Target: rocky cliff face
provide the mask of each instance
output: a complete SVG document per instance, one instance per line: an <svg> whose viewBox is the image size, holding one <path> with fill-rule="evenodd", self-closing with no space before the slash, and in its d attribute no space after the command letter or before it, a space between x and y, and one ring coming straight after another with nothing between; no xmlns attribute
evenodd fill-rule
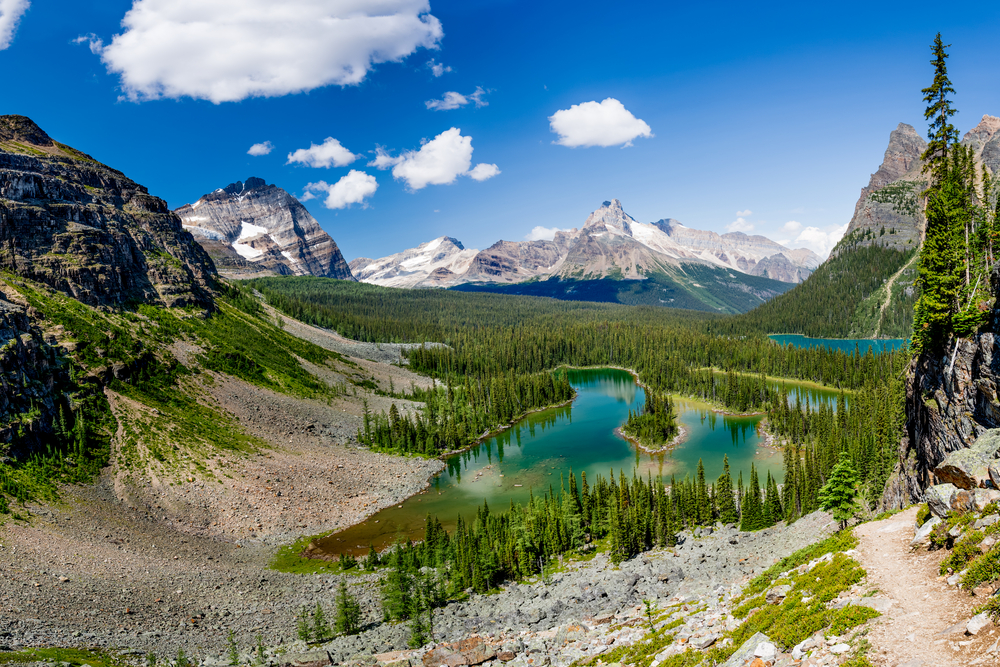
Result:
<svg viewBox="0 0 1000 667"><path fill-rule="evenodd" d="M553 241L544 240L520 242L500 241L475 255L463 278L469 281L483 282L514 283L549 274L557 268L565 256L572 238L571 234L566 232L557 232Z"/></svg>
<svg viewBox="0 0 1000 667"><path fill-rule="evenodd" d="M54 141L31 120L21 116L0 116L0 267L24 277L41 282L91 305L114 306L137 301L175 306L210 304L207 288L215 269L207 254L195 244L163 200L150 195L144 187L81 152Z"/></svg>
<svg viewBox="0 0 1000 667"><path fill-rule="evenodd" d="M212 256L222 274L234 277L245 275L310 275L350 280L354 278L337 245L297 199L279 187L267 184L263 179L252 177L245 182L238 181L204 196L195 202L175 209L185 227Z"/></svg>
<svg viewBox="0 0 1000 667"><path fill-rule="evenodd" d="M937 478L935 471L950 453L969 448L984 431L1000 427L1000 333L1000 311L995 305L991 320L975 337L950 343L942 356L940 352L923 354L912 362L907 380L906 435L900 445L900 461L883 497L883 506L896 507L922 499L924 489L936 482L949 481ZM985 115L981 122L963 137L962 143L971 147L978 161L996 175L1000 162L1000 118ZM885 179L902 172L910 176L919 166L899 161L894 171L890 168L885 170ZM991 275L993 294L1000 297L1000 264Z"/></svg>

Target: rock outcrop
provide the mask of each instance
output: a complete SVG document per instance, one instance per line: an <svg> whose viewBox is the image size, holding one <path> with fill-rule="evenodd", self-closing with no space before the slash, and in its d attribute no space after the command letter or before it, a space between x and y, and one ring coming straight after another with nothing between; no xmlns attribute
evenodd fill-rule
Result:
<svg viewBox="0 0 1000 667"><path fill-rule="evenodd" d="M324 231L301 203L286 191L257 177L249 177L246 182L238 181L205 195L192 204L187 204L175 210L185 226L214 259L221 274L233 277L252 275L308 275L353 280L352 273L335 241Z"/></svg>
<svg viewBox="0 0 1000 667"><path fill-rule="evenodd" d="M211 302L207 289L215 272L211 259L192 239L163 200L150 195L147 189L85 154L53 140L29 118L18 116L0 116L0 267L34 281L44 283L90 305L115 306L138 301L174 306L194 305L205 306Z"/></svg>

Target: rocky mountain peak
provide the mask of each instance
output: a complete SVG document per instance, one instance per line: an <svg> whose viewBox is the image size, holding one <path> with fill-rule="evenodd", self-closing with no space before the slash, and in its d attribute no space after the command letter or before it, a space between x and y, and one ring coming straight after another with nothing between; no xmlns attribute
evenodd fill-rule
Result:
<svg viewBox="0 0 1000 667"><path fill-rule="evenodd" d="M227 194L232 195L238 195L243 194L251 190L266 188L267 184L265 180L258 177L250 176L245 182L239 181L230 184L221 190Z"/></svg>
<svg viewBox="0 0 1000 667"><path fill-rule="evenodd" d="M443 236L445 237L441 237L441 241L449 243L454 246L460 250L465 250L464 245L458 240L452 237Z"/></svg>
<svg viewBox="0 0 1000 667"><path fill-rule="evenodd" d="M601 207L594 211L588 218L584 225L584 229L590 229L598 232L603 231L602 228L613 233L623 233L628 236L632 235L631 225L637 222L623 210L621 202L617 199L603 202Z"/></svg>
<svg viewBox="0 0 1000 667"><path fill-rule="evenodd" d="M266 274L291 275L310 275L351 280L353 276L337 245L297 199L281 188L252 175L245 181L236 181L203 196L195 202L176 209L185 227L213 257L221 274L233 277Z"/></svg>
<svg viewBox="0 0 1000 667"><path fill-rule="evenodd" d="M901 178L915 166L920 164L920 157L927 146L926 142L916 131L912 126L905 123L899 123L896 129L891 132L888 146L885 152L883 161L878 171L872 175L869 188L876 189Z"/></svg>
<svg viewBox="0 0 1000 667"><path fill-rule="evenodd" d="M27 117L18 115L5 115L0 117L0 141L13 141L26 143L38 146L52 146L54 142L34 121Z"/></svg>
<svg viewBox="0 0 1000 667"><path fill-rule="evenodd" d="M981 163L987 166L994 175L1000 172L1000 118L994 116L984 115L979 124L968 132L964 137L962 143L968 146L972 149L975 156Z"/></svg>

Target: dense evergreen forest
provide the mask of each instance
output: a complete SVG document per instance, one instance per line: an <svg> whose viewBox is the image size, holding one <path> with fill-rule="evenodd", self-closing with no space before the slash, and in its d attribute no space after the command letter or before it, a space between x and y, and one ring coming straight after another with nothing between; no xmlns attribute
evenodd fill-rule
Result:
<svg viewBox="0 0 1000 667"><path fill-rule="evenodd" d="M903 372L909 357L908 352L850 354L819 348L780 347L762 335L718 335L719 318L663 309L563 302L537 298L422 290L400 290L319 278L267 278L252 283L274 307L306 321L370 340L437 341L449 346L420 346L406 353L412 369L440 379L447 387L413 397L427 402L423 414L405 418L390 414L368 416L362 438L369 445L389 451L432 453L456 447L538 405L566 400L569 388L558 369L563 366L620 366L635 370L647 388L648 401L659 405L661 434L675 428L673 410L666 414L670 394L688 395L736 412L764 412L776 437L788 442L783 504L816 508L818 493L841 452L847 452L856 467L865 473L864 497L871 506L895 463L895 446L902 432ZM823 383L847 391L838 410L790 404L788 396L773 388L768 375ZM765 495L770 482L758 479Z"/></svg>
<svg viewBox="0 0 1000 667"><path fill-rule="evenodd" d="M678 432L674 408L669 397L659 395L652 392L645 392L645 403L641 411L634 412L630 411L625 424L621 427L622 433L643 445L655 449L666 445Z"/></svg>
<svg viewBox="0 0 1000 667"><path fill-rule="evenodd" d="M733 335L756 333L797 333L814 337L849 338L857 319L865 314L858 312L864 301L879 291L885 282L911 259L915 251L902 251L878 245L861 245L861 237L853 234L841 240L831 257L801 284L748 313L730 318L718 324L716 330ZM883 322L880 333L893 337L908 337L912 326L912 306L915 298L896 293L897 307L887 310L888 320Z"/></svg>

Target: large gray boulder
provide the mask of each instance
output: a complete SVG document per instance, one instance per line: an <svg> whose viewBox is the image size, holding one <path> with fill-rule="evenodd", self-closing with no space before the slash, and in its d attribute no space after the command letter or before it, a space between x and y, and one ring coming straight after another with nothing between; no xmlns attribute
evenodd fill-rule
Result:
<svg viewBox="0 0 1000 667"><path fill-rule="evenodd" d="M953 495L959 490L956 486L947 482L946 484L940 484L929 487L925 490L924 499L933 515L940 518L946 518L951 509L951 502Z"/></svg>
<svg viewBox="0 0 1000 667"><path fill-rule="evenodd" d="M992 429L981 434L970 447L951 452L944 459L934 470L935 480L953 484L960 489L971 490L980 487L989 487L994 485L990 475L990 465L996 463L1000 449L1000 429Z"/></svg>

